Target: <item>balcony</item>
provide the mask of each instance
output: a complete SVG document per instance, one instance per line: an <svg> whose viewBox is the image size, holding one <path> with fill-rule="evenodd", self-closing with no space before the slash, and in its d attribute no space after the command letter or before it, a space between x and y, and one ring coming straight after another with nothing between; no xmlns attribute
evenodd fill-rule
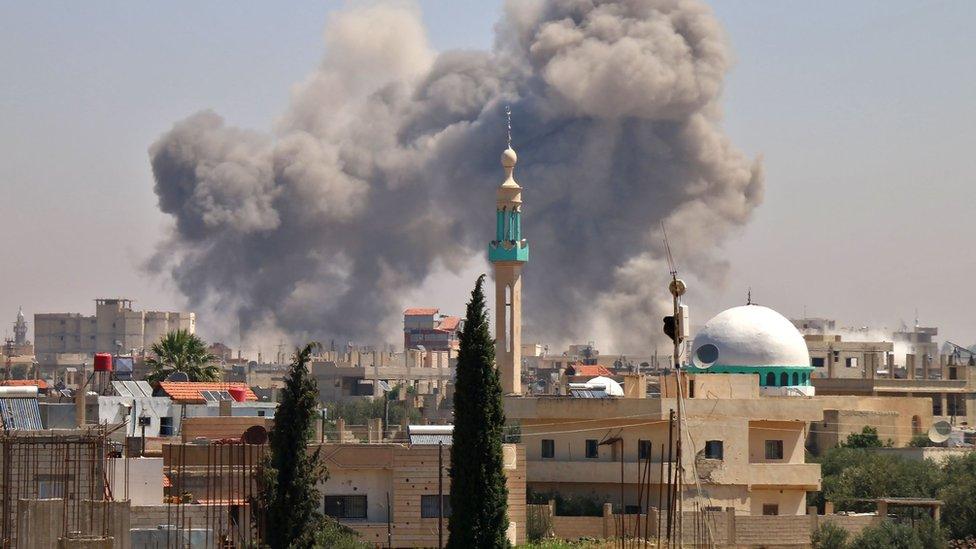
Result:
<svg viewBox="0 0 976 549"><path fill-rule="evenodd" d="M749 485L753 488L777 489L781 488L802 489L813 491L821 489L821 472L819 464L764 463L749 463Z"/></svg>

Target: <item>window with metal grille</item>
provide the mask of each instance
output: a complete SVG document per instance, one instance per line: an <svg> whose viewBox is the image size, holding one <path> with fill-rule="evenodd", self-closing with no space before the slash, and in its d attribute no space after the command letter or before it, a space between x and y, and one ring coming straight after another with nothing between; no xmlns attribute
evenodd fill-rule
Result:
<svg viewBox="0 0 976 549"><path fill-rule="evenodd" d="M778 515L778 504L763 504L762 509L762 515Z"/></svg>
<svg viewBox="0 0 976 549"><path fill-rule="evenodd" d="M598 440L594 439L586 439L586 458L599 458L598 447Z"/></svg>
<svg viewBox="0 0 976 549"><path fill-rule="evenodd" d="M542 439L541 444L541 458L554 458L554 440L550 439Z"/></svg>
<svg viewBox="0 0 976 549"><path fill-rule="evenodd" d="M438 495L421 495L421 514L422 518L438 518L439 516ZM450 499L449 495L442 495L443 507L443 515L446 519L451 514Z"/></svg>
<svg viewBox="0 0 976 549"><path fill-rule="evenodd" d="M705 442L704 457L707 459L715 459L722 460L724 452L723 441L719 440L710 440Z"/></svg>
<svg viewBox="0 0 976 549"><path fill-rule="evenodd" d="M784 456L784 448L782 440L765 440L765 459L772 460L781 460Z"/></svg>
<svg viewBox="0 0 976 549"><path fill-rule="evenodd" d="M341 495L339 496L325 496L325 514L332 517L342 519L365 519L367 516L367 495Z"/></svg>

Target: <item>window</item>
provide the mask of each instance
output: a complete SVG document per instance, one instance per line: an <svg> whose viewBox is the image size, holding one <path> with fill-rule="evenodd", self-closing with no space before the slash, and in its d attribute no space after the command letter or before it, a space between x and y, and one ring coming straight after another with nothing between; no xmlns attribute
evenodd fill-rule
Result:
<svg viewBox="0 0 976 549"><path fill-rule="evenodd" d="M642 460L650 459L651 453L651 440L638 440L638 458Z"/></svg>
<svg viewBox="0 0 976 549"><path fill-rule="evenodd" d="M554 440L550 439L542 439L541 444L541 458L554 458Z"/></svg>
<svg viewBox="0 0 976 549"><path fill-rule="evenodd" d="M712 459L723 460L724 447L723 441L719 440L710 440L705 442L704 457L707 459Z"/></svg>
<svg viewBox="0 0 976 549"><path fill-rule="evenodd" d="M774 373L773 372L769 372L766 376L766 386L775 386L776 382L776 377Z"/></svg>
<svg viewBox="0 0 976 549"><path fill-rule="evenodd" d="M934 416L942 416L942 410L941 395L934 395L932 398L932 406L933 412L932 412Z"/></svg>
<svg viewBox="0 0 976 549"><path fill-rule="evenodd" d="M840 354L840 352L838 351L833 351L832 356L833 354L833 362L835 363L839 362Z"/></svg>
<svg viewBox="0 0 976 549"><path fill-rule="evenodd" d="M770 460L781 460L784 456L783 440L765 440L765 459Z"/></svg>
<svg viewBox="0 0 976 549"><path fill-rule="evenodd" d="M266 413L266 411L264 410L258 410L257 412L257 416L260 417L265 417Z"/></svg>
<svg viewBox="0 0 976 549"><path fill-rule="evenodd" d="M160 417L159 430L159 436L171 436L174 434L173 423L173 418L169 416Z"/></svg>
<svg viewBox="0 0 976 549"><path fill-rule="evenodd" d="M438 518L440 515L440 509L438 503L438 495L421 495L421 518ZM450 517L451 513L450 500L450 496L445 494L441 496L441 500L443 503L443 515L445 518Z"/></svg>
<svg viewBox="0 0 976 549"><path fill-rule="evenodd" d="M820 368L824 367L824 362L825 362L823 357L812 357L811 360L811 366L816 368Z"/></svg>
<svg viewBox="0 0 976 549"><path fill-rule="evenodd" d="M65 494L65 489L68 479L66 475L38 474L37 479L38 499L59 498L64 498Z"/></svg>
<svg viewBox="0 0 976 549"><path fill-rule="evenodd" d="M858 361L857 357L847 357L845 360L845 367L850 368L857 368L858 366Z"/></svg>
<svg viewBox="0 0 976 549"><path fill-rule="evenodd" d="M341 496L325 496L325 514L334 518L343 519L365 519L367 516L367 499L366 495L343 495Z"/></svg>
<svg viewBox="0 0 976 549"><path fill-rule="evenodd" d="M586 439L586 458L599 458L598 447L598 441L594 439Z"/></svg>
<svg viewBox="0 0 976 549"><path fill-rule="evenodd" d="M762 515L778 515L778 504L763 504L762 509Z"/></svg>
<svg viewBox="0 0 976 549"><path fill-rule="evenodd" d="M695 381L692 379L689 380L688 389L688 398L694 398L695 396Z"/></svg>

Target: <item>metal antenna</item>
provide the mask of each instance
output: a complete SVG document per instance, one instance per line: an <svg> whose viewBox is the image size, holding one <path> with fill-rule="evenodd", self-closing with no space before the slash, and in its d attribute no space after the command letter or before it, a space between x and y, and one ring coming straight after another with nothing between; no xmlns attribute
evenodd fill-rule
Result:
<svg viewBox="0 0 976 549"><path fill-rule="evenodd" d="M677 271L674 260L672 254L664 222L662 220L661 226L665 245L669 271L672 276L672 278L676 278Z"/></svg>
<svg viewBox="0 0 976 549"><path fill-rule="evenodd" d="M512 137L511 114L510 105L506 105L505 110L506 114L507 128L507 148L511 149Z"/></svg>
<svg viewBox="0 0 976 549"><path fill-rule="evenodd" d="M752 287L749 287L747 293L747 305L752 305L751 288Z"/></svg>

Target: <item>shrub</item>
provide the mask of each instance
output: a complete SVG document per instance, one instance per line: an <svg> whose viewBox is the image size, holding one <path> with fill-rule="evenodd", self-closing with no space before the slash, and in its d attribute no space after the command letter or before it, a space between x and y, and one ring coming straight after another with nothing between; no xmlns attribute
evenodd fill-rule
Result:
<svg viewBox="0 0 976 549"><path fill-rule="evenodd" d="M885 520L878 525L864 529L852 542L850 546L859 549L928 549L923 543L919 536L911 526L900 524Z"/></svg>
<svg viewBox="0 0 976 549"><path fill-rule="evenodd" d="M845 529L831 522L824 522L818 528L811 537L811 542L814 549L844 549L848 548L847 541L849 534Z"/></svg>

